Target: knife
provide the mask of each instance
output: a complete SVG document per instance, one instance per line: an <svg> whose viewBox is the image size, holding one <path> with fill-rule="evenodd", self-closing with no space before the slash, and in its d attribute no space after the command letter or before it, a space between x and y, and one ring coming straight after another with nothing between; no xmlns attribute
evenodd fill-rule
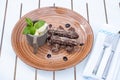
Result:
<svg viewBox="0 0 120 80"><path fill-rule="evenodd" d="M117 47L118 42L120 37L120 32L114 36L114 43L112 45L111 53L109 57L106 65L104 71L102 75L102 79L106 80L106 78L108 74L109 69L113 58L115 51Z"/></svg>

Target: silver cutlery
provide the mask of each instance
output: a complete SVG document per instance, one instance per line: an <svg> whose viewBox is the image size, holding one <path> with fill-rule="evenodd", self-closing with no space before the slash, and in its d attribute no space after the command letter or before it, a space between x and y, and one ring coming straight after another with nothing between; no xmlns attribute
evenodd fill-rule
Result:
<svg viewBox="0 0 120 80"><path fill-rule="evenodd" d="M120 33L116 35L115 36L113 41L115 42L112 44L111 52L106 65L104 71L102 75L102 79L106 80L106 78L108 74L109 69L113 58L117 45L120 37Z"/></svg>
<svg viewBox="0 0 120 80"><path fill-rule="evenodd" d="M105 51L107 47L108 48L112 43L113 39L113 35L109 34L107 34L104 41L103 46L103 48L99 58L98 59L96 64L93 70L92 74L95 75L96 75L97 72L100 65L102 59Z"/></svg>

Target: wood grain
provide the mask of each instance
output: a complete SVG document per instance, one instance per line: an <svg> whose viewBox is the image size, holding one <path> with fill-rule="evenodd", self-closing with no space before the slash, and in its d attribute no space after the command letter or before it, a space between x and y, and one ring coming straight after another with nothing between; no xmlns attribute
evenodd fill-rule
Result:
<svg viewBox="0 0 120 80"><path fill-rule="evenodd" d="M29 65L39 69L50 70L59 70L68 68L74 66L83 60L88 54L91 49L93 41L93 34L92 30L90 26L84 18L80 15L70 10L64 8L56 7L46 7L44 8L37 9L35 10L30 12L24 16L18 21L13 30L11 39L12 45L13 48L20 59L21 59L26 63ZM80 37L79 39L80 43L84 43L84 46L78 46L76 50L72 52L72 54L67 53L64 49L59 51L59 52L54 54L50 52L50 48L46 43L44 46L40 47L37 54L33 54L33 48L27 43L25 35L22 34L23 28L24 28L26 24L25 21L25 17L28 17L32 19L33 20L43 19L44 20L48 23L53 25L54 27L58 27L59 25L63 26L67 23L70 23L72 27L74 27L76 31L79 35ZM53 56L50 58L45 57L50 53ZM63 58L65 56L69 59L66 61L64 61Z"/></svg>

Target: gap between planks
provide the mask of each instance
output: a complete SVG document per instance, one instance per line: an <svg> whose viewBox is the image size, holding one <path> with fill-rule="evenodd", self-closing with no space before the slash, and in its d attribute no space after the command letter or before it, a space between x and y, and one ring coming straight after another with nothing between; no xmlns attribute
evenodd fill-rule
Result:
<svg viewBox="0 0 120 80"><path fill-rule="evenodd" d="M76 80L76 66L74 66L74 80Z"/></svg>
<svg viewBox="0 0 120 80"><path fill-rule="evenodd" d="M0 44L0 57L1 55L2 45L3 41L4 31L6 21L6 17L8 5L8 0L6 0L5 10L4 14L4 18L3 23L2 32Z"/></svg>
<svg viewBox="0 0 120 80"><path fill-rule="evenodd" d="M15 59L15 63L14 74L14 80L16 80L16 76L17 64L17 59L18 61L17 55ZM23 6L21 2L20 8L20 12L19 19L21 18L22 12L22 8Z"/></svg>
<svg viewBox="0 0 120 80"><path fill-rule="evenodd" d="M40 2L42 1L38 0L38 10L40 7Z"/></svg>
<svg viewBox="0 0 120 80"><path fill-rule="evenodd" d="M120 7L120 1L119 3L119 9Z"/></svg>
<svg viewBox="0 0 120 80"><path fill-rule="evenodd" d="M18 61L17 57L17 55L15 59L15 63L14 74L14 80L16 80L16 76L17 64L17 59Z"/></svg>
<svg viewBox="0 0 120 80"><path fill-rule="evenodd" d="M53 71L53 80L55 80L55 71Z"/></svg>
<svg viewBox="0 0 120 80"><path fill-rule="evenodd" d="M37 80L37 71L39 70L35 69L35 80Z"/></svg>
<svg viewBox="0 0 120 80"><path fill-rule="evenodd" d="M73 10L73 0L71 0L71 10Z"/></svg>
<svg viewBox="0 0 120 80"><path fill-rule="evenodd" d="M108 24L108 19L106 6L106 2L107 1L103 0L104 8L105 14L106 24Z"/></svg>
<svg viewBox="0 0 120 80"><path fill-rule="evenodd" d="M86 6L87 18L89 24L89 12L88 3L86 3Z"/></svg>

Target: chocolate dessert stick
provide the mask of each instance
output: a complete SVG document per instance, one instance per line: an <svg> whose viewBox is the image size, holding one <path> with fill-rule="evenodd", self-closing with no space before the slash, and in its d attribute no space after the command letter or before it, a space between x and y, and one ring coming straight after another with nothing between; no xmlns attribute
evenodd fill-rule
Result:
<svg viewBox="0 0 120 80"><path fill-rule="evenodd" d="M49 43L54 44L56 44L68 46L77 46L78 44L77 40L73 39L71 39L63 37L56 36L52 36L51 38L51 42Z"/></svg>
<svg viewBox="0 0 120 80"><path fill-rule="evenodd" d="M48 29L48 34L52 34L57 35L61 37L66 37L72 39L76 39L80 36L75 32L71 31L66 32L68 31L62 30L58 30L50 29L49 31Z"/></svg>

